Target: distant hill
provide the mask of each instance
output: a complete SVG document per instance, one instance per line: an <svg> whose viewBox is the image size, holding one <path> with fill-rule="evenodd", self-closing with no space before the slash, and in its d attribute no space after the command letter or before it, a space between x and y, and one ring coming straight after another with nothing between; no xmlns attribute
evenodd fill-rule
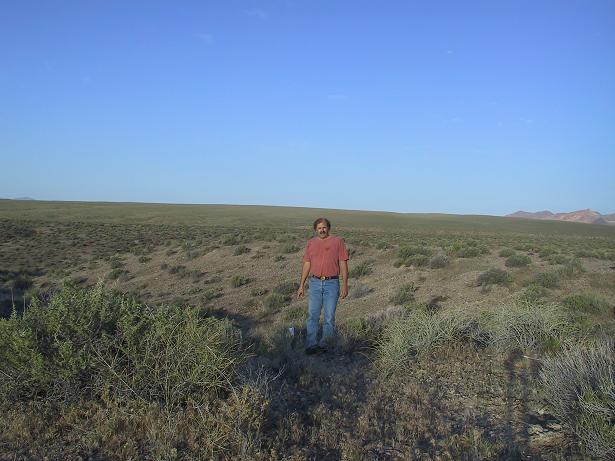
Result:
<svg viewBox="0 0 615 461"><path fill-rule="evenodd" d="M549 211L530 212L520 211L507 215L507 217L523 218L528 219L555 220L593 224L615 224L615 213L608 215L602 215L599 213L590 209L586 209L565 213L553 213Z"/></svg>

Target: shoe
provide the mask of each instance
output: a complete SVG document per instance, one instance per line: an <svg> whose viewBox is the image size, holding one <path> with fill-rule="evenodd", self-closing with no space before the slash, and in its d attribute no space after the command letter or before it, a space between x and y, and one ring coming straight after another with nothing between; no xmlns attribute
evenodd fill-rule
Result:
<svg viewBox="0 0 615 461"><path fill-rule="evenodd" d="M305 354L308 355L313 355L319 353L320 346L310 346L305 349Z"/></svg>

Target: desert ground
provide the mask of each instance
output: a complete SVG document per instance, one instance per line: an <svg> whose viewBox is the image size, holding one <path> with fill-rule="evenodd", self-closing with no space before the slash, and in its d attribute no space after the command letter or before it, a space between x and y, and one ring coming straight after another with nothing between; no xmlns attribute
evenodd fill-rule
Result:
<svg viewBox="0 0 615 461"><path fill-rule="evenodd" d="M372 460L615 459L615 226L477 216L381 213L360 211L278 207L14 201L0 200L0 415L0 460L119 459ZM305 244L313 236L312 221L322 215L332 221L331 234L344 238L350 253L349 296L337 304L337 339L326 354L306 357L303 348L307 299L296 299Z"/></svg>

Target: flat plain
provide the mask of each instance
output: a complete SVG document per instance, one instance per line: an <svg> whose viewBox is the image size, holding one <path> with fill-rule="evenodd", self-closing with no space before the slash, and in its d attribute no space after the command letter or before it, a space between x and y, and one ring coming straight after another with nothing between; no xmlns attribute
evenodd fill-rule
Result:
<svg viewBox="0 0 615 461"><path fill-rule="evenodd" d="M19 201L1 201L0 206L0 393L0 459L411 459L607 459L615 457L615 352L615 227L482 216L389 213L282 207ZM311 222L322 215L332 221L332 234L343 238L350 250L350 295L337 305L338 340L325 355L304 356L303 344L307 299L296 299L304 245L313 235Z"/></svg>

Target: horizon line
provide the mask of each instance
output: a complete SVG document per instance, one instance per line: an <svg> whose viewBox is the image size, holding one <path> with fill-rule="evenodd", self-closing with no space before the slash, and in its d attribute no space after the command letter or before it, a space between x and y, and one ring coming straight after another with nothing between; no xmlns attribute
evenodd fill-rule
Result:
<svg viewBox="0 0 615 461"><path fill-rule="evenodd" d="M228 203L166 202L153 202L129 200L122 201L106 200L74 200L38 199L27 197L22 197L12 198L0 197L0 200L13 201L54 202L79 203L114 204L170 205L189 206L235 206L258 207L292 208L315 209L319 209L335 211L369 212L399 214L451 215L466 216L483 216L506 217L519 212L534 213L548 211L555 214L568 213L572 213L580 211L594 211L603 216L615 213L602 213L591 208L585 208L577 210L560 212L560 211L553 212L550 210L545 209L532 212L519 209L506 215L500 214L476 213L427 212L398 211L375 209L328 208L323 207L296 205L247 204Z"/></svg>

